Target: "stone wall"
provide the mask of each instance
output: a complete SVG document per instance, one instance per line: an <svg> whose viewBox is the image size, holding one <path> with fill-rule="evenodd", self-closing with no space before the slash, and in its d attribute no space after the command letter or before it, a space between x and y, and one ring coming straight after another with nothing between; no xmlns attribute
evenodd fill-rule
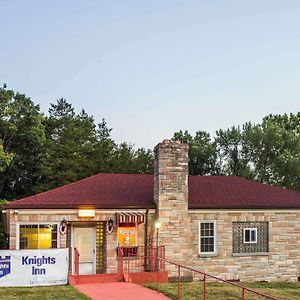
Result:
<svg viewBox="0 0 300 300"><path fill-rule="evenodd" d="M188 210L188 145L175 141L165 140L154 148L155 157L154 180L154 200L157 206L156 215L157 220L160 224L159 235L159 244L166 246L166 257L170 257L178 262L184 262L185 258L190 255L190 247L192 240ZM155 230L153 232L155 238Z"/></svg>
<svg viewBox="0 0 300 300"><path fill-rule="evenodd" d="M300 211L286 211L282 210L274 211L237 211L216 211L211 210L203 211L192 210L189 214L191 221L191 225L193 240L190 246L190 255L186 256L186 264L204 271L230 280L253 281L296 281L300 272ZM232 230L232 222L241 222L265 221L269 222L269 255L259 255L233 256L232 241L233 237ZM199 222L204 220L211 221L216 221L217 227L217 252L216 256L208 257L198 257L199 246L198 243L199 231Z"/></svg>
<svg viewBox="0 0 300 300"><path fill-rule="evenodd" d="M163 244L161 234L166 242L166 258L180 263L224 278L245 281L259 281L263 280L272 281L295 281L300 275L300 210L266 210L262 211L256 210L247 211L205 210L190 210L188 214L190 233L189 239L180 238L181 232L176 227L172 228L168 227L170 231L163 233L164 227L159 230L159 243ZM241 221L265 221L269 222L269 255L262 255L232 256L232 223ZM19 210L18 215L6 210L11 219L10 226L10 249L16 249L16 224L31 222L59 222L64 218L69 221L78 222L77 210L46 210L42 211L36 210ZM199 235L199 221L216 221L217 231L216 256L206 257L199 257L198 253L199 249L198 241ZM117 271L116 247L117 243L117 231L115 226L113 233L107 236L107 273L113 273ZM95 221L104 221L110 218L114 213L96 211ZM138 245L144 245L144 225L140 224L138 230ZM153 210L149 215L149 228L153 228L155 216ZM66 247L66 234L61 237L61 247ZM177 271L169 266L170 276L174 276ZM192 275L187 273L183 275Z"/></svg>

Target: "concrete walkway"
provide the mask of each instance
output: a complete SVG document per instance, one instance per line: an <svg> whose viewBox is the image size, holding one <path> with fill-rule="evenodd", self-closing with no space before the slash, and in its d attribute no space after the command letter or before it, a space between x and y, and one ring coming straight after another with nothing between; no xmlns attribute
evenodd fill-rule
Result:
<svg viewBox="0 0 300 300"><path fill-rule="evenodd" d="M74 285L72 286L88 296L93 300L133 300L137 299L150 300L169 300L171 299L155 291L132 283L120 282L116 282L112 283L104 283L82 284Z"/></svg>

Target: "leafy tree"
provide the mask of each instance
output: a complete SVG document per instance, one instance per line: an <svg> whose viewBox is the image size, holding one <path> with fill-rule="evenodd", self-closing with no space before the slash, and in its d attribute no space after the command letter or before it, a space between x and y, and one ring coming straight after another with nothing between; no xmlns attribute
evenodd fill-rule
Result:
<svg viewBox="0 0 300 300"><path fill-rule="evenodd" d="M211 175L219 173L219 168L217 162L217 156L215 144L211 141L210 136L206 131L197 131L194 137L187 131L180 131L174 133L173 140L179 140L182 142L189 144L189 173L192 175Z"/></svg>
<svg viewBox="0 0 300 300"><path fill-rule="evenodd" d="M147 150L143 148L139 148L135 151L134 152L133 161L133 165L134 173L139 174L153 174L154 168L154 161L153 152L150 150L149 149Z"/></svg>
<svg viewBox="0 0 300 300"><path fill-rule="evenodd" d="M114 152L113 161L112 172L117 173L153 173L153 154L149 149L148 151L142 148L135 150L133 145L124 142L117 146Z"/></svg>
<svg viewBox="0 0 300 300"><path fill-rule="evenodd" d="M10 161L10 165L1 173L0 180L0 193L1 197L8 198L18 197L21 195L26 195L32 193L32 187L35 183L38 176L37 171L45 140L44 128L42 123L43 117L40 113L39 106L34 104L31 99L22 94L16 93L4 87L0 89L0 134L2 157L4 152L5 166Z"/></svg>
<svg viewBox="0 0 300 300"><path fill-rule="evenodd" d="M251 167L249 163L249 159L247 155L248 151L247 147L245 145L243 131L238 127L233 126L229 129L225 130L220 130L216 132L215 143L218 156L218 159L220 163L221 171L223 174L230 175L240 176L242 177L251 178Z"/></svg>
<svg viewBox="0 0 300 300"><path fill-rule="evenodd" d="M9 166L13 158L13 154L11 153L6 153L4 150L3 144L1 140L0 141L0 174Z"/></svg>
<svg viewBox="0 0 300 300"><path fill-rule="evenodd" d="M257 125L253 125L249 123L244 126L244 130L245 140L247 141L249 152L249 157L251 161L255 178L261 182L280 185L284 187L300 190L300 114L295 115L291 114L290 116L286 115L270 115L263 119L262 123Z"/></svg>

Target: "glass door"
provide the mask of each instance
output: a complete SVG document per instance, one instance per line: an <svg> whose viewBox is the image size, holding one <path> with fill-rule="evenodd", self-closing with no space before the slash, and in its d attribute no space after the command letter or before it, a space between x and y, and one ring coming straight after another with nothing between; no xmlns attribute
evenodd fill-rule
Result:
<svg viewBox="0 0 300 300"><path fill-rule="evenodd" d="M79 252L80 255L79 260L79 274L95 274L95 258L96 254L95 247L95 227L74 227L73 231L73 235L74 239L73 247L76 247Z"/></svg>

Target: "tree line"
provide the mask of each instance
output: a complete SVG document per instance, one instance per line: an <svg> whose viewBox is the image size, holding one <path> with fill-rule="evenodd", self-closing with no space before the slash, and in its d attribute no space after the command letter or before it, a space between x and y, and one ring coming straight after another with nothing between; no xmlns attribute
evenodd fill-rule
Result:
<svg viewBox="0 0 300 300"><path fill-rule="evenodd" d="M47 115L42 114L39 107L28 96L7 89L5 85L0 89L0 199L15 199L47 190L102 172L125 173L153 173L153 158L152 151L143 148L135 149L132 144L125 142L117 144L111 137L111 130L108 126L104 118L100 123L96 124L93 116L87 114L83 109L78 114L72 105L62 98L51 104Z"/></svg>
<svg viewBox="0 0 300 300"><path fill-rule="evenodd" d="M0 199L15 199L47 190L99 173L136 173L153 174L153 151L143 148L135 149L133 144L127 142L119 143L113 140L111 134L112 130L104 119L97 125L93 116L87 114L83 109L77 114L71 103L62 98L51 104L47 115L43 114L38 106L28 96L10 90L4 85L0 90ZM234 175L256 180L265 183L274 184L300 191L300 113L295 114L271 115L265 117L259 125L248 122L241 126L234 126L225 130L219 129L213 139L206 131L197 131L194 136L187 131L175 132L173 138L189 144L189 170L191 175Z"/></svg>
<svg viewBox="0 0 300 300"><path fill-rule="evenodd" d="M206 131L199 131L193 136L187 131L180 131L175 133L173 139L178 139L190 145L189 152L190 161L189 164L189 172L193 175L233 175L255 180L263 183L275 185L300 191L300 112L295 114L271 115L265 116L260 124L255 124L247 122L241 126L234 126L225 130L219 129L212 140Z"/></svg>

